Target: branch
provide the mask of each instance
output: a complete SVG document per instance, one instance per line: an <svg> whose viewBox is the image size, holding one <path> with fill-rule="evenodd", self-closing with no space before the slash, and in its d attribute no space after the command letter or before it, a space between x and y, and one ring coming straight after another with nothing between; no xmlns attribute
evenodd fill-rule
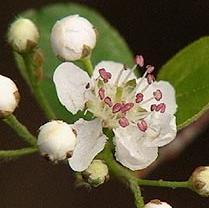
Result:
<svg viewBox="0 0 209 208"><path fill-rule="evenodd" d="M24 148L16 150L0 150L0 158L6 159L17 158L21 156L23 156L27 155L32 154L38 151L39 150L35 147L31 147L27 148Z"/></svg>
<svg viewBox="0 0 209 208"><path fill-rule="evenodd" d="M17 135L21 137L24 141L33 146L36 146L37 141L35 137L31 134L25 126L18 121L14 115L11 115L6 118L2 120L13 129L17 134Z"/></svg>

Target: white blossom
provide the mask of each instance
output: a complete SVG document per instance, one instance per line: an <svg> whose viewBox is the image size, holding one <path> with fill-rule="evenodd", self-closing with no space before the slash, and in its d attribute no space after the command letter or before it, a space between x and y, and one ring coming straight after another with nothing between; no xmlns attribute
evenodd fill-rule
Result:
<svg viewBox="0 0 209 208"><path fill-rule="evenodd" d="M133 72L138 65L134 65L132 69L128 69L122 64L109 61L102 61L96 67L91 77L84 71L77 66L70 62L65 62L58 66L54 74L54 80L59 100L70 112L75 113L82 109L91 112L96 118L95 120L82 122L79 128L87 129L88 134L95 131L95 125L98 125L99 132L100 138L105 138L102 132L102 128L112 128L115 135L114 140L116 153L115 154L117 160L122 164L132 170L137 170L145 168L153 162L158 157L158 148L167 144L175 138L176 134L176 125L174 113L176 112L175 90L167 81L155 81L152 72L155 67L148 65L142 78L137 79ZM85 153L89 165L90 158L93 159L93 155L89 157L89 153L84 146L76 151L76 161L70 162L70 166L75 170L82 171L87 161L81 159ZM88 146L92 141L91 148L97 144L93 139L88 141ZM144 64L141 57L139 61L141 66ZM90 122L94 122L94 125L86 127ZM97 152L102 151L102 144ZM91 136L95 136L94 132Z"/></svg>
<svg viewBox="0 0 209 208"><path fill-rule="evenodd" d="M3 118L13 113L17 106L19 102L20 98L20 97L16 84L9 78L2 75L0 75L0 93L1 97L0 102L0 117Z"/></svg>
<svg viewBox="0 0 209 208"><path fill-rule="evenodd" d="M153 200L148 203L143 207L146 208L172 208L169 204L165 202L161 202L160 200L156 199L154 200Z"/></svg>
<svg viewBox="0 0 209 208"><path fill-rule="evenodd" d="M73 61L78 60L87 56L91 53L91 50L95 47L96 41L96 33L94 28L92 24L86 19L77 15L72 15L64 18L56 22L52 29L51 36L51 42L52 48L54 52L58 57L67 61Z"/></svg>
<svg viewBox="0 0 209 208"><path fill-rule="evenodd" d="M191 179L194 190L200 195L205 197L209 197L209 166L200 166L202 167L198 167L193 173Z"/></svg>
<svg viewBox="0 0 209 208"><path fill-rule="evenodd" d="M32 49L33 48L38 44L39 36L39 32L36 26L30 19L24 18L19 18L13 23L11 25L9 29L8 36L8 40L11 45L15 51L16 50L18 52L25 52Z"/></svg>

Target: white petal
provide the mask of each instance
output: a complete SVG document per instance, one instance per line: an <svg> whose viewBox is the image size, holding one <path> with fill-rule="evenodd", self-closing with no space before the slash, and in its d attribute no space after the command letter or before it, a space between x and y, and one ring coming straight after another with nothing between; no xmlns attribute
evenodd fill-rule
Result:
<svg viewBox="0 0 209 208"><path fill-rule="evenodd" d="M112 78L109 81L110 84L114 84L116 81L122 69L123 71L122 75L119 81L119 85L120 84L124 81L125 77L129 74L130 70L131 69L123 70L124 66L123 64L111 61L103 61L97 64L93 73L93 78L96 79L99 77L99 73L98 70L102 68L105 68L106 71L111 73L112 74ZM136 79L136 75L135 77L134 73L131 73L131 74L127 80Z"/></svg>
<svg viewBox="0 0 209 208"><path fill-rule="evenodd" d="M173 140L175 139L177 131L176 124L176 120L175 116L169 114L154 112L151 114L145 119L148 125L148 128L143 137L144 143L147 147L160 147L165 145L169 143Z"/></svg>
<svg viewBox="0 0 209 208"><path fill-rule="evenodd" d="M150 108L152 104L154 104L165 103L166 107L166 108L165 112L169 114L175 114L177 108L175 94L175 90L171 84L169 82L165 81L158 81L160 82L155 81L143 92L144 96L144 102L152 97L153 97L153 92L159 89L162 93L162 98L160 101L156 101L155 99L150 100L149 102L144 103L143 102L141 106L147 110L150 111ZM138 90L139 93L147 84L147 82L145 78Z"/></svg>
<svg viewBox="0 0 209 208"><path fill-rule="evenodd" d="M77 143L74 150L72 157L68 160L69 164L74 171L78 171L80 172L88 168L88 167L96 155L103 150L106 142L106 138L102 131L102 127L101 123L99 119L95 119L91 121L86 121L82 119L79 119L74 125L74 127L77 133Z"/></svg>
<svg viewBox="0 0 209 208"><path fill-rule="evenodd" d="M90 81L90 79L87 73L72 63L70 62L64 62L57 67L54 73L53 80L55 84L57 92L58 97L60 101L70 112L75 113L79 110L82 110L86 101L85 94L86 90L86 86Z"/></svg>
<svg viewBox="0 0 209 208"><path fill-rule="evenodd" d="M129 126L125 128L118 128L114 130L115 136L116 154L116 159L122 164L132 170L138 170L143 169L150 165L157 158L158 154L158 148L156 147L148 147L144 146L141 137L142 135L136 126Z"/></svg>

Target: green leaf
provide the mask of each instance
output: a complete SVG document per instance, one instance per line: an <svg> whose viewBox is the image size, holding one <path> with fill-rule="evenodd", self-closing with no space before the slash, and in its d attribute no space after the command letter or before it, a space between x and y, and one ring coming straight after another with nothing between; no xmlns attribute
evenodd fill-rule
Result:
<svg viewBox="0 0 209 208"><path fill-rule="evenodd" d="M209 37L203 37L186 47L178 53L164 65L161 69L159 74L158 79L164 80L168 80L172 84L176 90L176 97L178 106L177 117L177 124L179 128L185 127L186 126L200 117L209 107Z"/></svg>
<svg viewBox="0 0 209 208"><path fill-rule="evenodd" d="M26 17L31 19L35 22L39 29L41 36L40 42L39 46L43 49L44 57L45 55L44 74L44 79L41 83L41 88L44 94L48 100L53 110L57 116L57 118L65 120L69 122L73 122L77 117L74 117L67 111L65 109L59 102L56 93L54 85L52 81L53 73L55 69L61 62L56 58L51 49L50 42L50 32L52 28L56 21L64 17L69 15L78 14L88 19L97 29L99 33L96 49L93 51L92 60L94 65L102 60L111 60L124 63L132 66L132 54L130 50L124 40L119 34L103 17L93 10L87 7L78 4L70 3L68 4L56 4L45 7L39 10L40 11L30 10L25 12L20 16ZM19 67L23 76L30 86L30 84L23 64L20 55L17 55L16 58Z"/></svg>

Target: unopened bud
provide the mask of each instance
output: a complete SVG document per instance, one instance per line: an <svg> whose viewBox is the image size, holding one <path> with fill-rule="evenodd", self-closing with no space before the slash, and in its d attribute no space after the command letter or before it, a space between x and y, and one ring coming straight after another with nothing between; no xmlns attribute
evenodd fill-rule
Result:
<svg viewBox="0 0 209 208"><path fill-rule="evenodd" d="M50 160L55 162L60 160L64 160L71 157L76 144L76 133L74 129L72 129L71 125L59 120L53 120L41 126L39 130L38 140L37 143L41 154Z"/></svg>
<svg viewBox="0 0 209 208"><path fill-rule="evenodd" d="M160 200L156 199L154 200L152 200L143 207L146 208L172 208L169 204L165 202L161 202Z"/></svg>
<svg viewBox="0 0 209 208"><path fill-rule="evenodd" d="M14 50L20 53L26 52L31 50L35 47L37 46L39 38L39 33L37 28L35 24L29 19L24 18L20 18L11 24L11 25L8 32L8 41Z"/></svg>
<svg viewBox="0 0 209 208"><path fill-rule="evenodd" d="M94 28L92 24L86 19L77 15L72 15L64 18L56 22L52 29L51 36L51 42L52 48L56 56L62 60L71 61L80 60L78 59L84 58L91 54L91 50L95 47L96 41L96 33Z"/></svg>
<svg viewBox="0 0 209 208"><path fill-rule="evenodd" d="M108 168L106 164L101 160L93 160L89 167L82 173L84 179L92 186L96 187L104 183L109 177L108 172Z"/></svg>
<svg viewBox="0 0 209 208"><path fill-rule="evenodd" d="M205 197L209 197L209 166L203 166L196 168L194 172L192 173L191 180L193 188L198 194Z"/></svg>
<svg viewBox="0 0 209 208"><path fill-rule="evenodd" d="M20 96L17 87L13 81L10 78L0 75L0 93L1 97L0 102L0 118L5 118L13 113L19 102L20 98Z"/></svg>

